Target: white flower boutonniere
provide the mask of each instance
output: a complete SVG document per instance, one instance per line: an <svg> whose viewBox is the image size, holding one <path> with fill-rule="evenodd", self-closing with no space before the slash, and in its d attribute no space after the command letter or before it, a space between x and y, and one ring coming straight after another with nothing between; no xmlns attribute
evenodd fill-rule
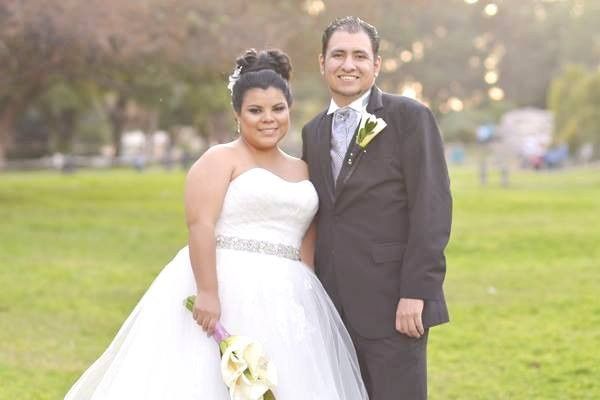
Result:
<svg viewBox="0 0 600 400"><path fill-rule="evenodd" d="M359 130L357 135L356 142L363 151L378 133L379 134L387 125L387 124L382 118L378 118L374 115L366 112L363 112L359 127Z"/></svg>

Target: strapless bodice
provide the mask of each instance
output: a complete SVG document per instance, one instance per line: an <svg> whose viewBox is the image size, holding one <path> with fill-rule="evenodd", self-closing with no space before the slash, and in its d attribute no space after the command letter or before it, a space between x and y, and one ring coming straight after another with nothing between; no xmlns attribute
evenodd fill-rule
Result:
<svg viewBox="0 0 600 400"><path fill-rule="evenodd" d="M298 248L307 229L318 209L318 197L315 189L309 180L294 182L285 180L267 169L256 167L246 171L231 181L223 202L222 211L216 227L215 235L284 244Z"/></svg>

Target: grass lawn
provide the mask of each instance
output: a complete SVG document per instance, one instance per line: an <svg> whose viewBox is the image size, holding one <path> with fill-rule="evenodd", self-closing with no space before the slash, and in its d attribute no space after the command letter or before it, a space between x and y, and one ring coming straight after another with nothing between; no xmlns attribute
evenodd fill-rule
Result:
<svg viewBox="0 0 600 400"><path fill-rule="evenodd" d="M484 189L478 185L475 170L459 169L452 170L454 202L453 234L448 251L447 299L451 310L452 323L432 330L429 343L430 399L600 399L600 300L600 170L575 170L546 173L521 172L512 176L511 188L502 189L494 182ZM130 171L100 171L61 175L54 173L0 173L0 399L60 399L80 373L103 351L152 279L186 241L182 204L183 172L151 171L138 174Z"/></svg>

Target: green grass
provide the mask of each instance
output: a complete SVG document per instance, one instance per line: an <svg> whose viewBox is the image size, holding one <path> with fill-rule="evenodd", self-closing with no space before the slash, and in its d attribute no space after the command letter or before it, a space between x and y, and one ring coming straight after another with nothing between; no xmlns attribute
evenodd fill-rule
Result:
<svg viewBox="0 0 600 400"><path fill-rule="evenodd" d="M493 183L485 189L478 186L474 170L453 170L454 220L452 237L448 252L448 273L445 287L453 322L431 331L429 347L430 399L593 399L600 398L598 379L600 375L600 303L597 296L600 280L600 170L583 170L549 173L517 173L506 190ZM152 171L141 174L127 171L81 172L70 176L51 173L0 173L0 399L60 399L80 373L102 352L155 275L187 240L182 207L183 173Z"/></svg>

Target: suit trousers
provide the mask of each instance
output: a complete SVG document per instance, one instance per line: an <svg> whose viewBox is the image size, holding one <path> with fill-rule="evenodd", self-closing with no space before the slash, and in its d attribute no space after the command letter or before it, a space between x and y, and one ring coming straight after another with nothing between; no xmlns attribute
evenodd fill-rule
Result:
<svg viewBox="0 0 600 400"><path fill-rule="evenodd" d="M416 339L399 333L390 337L373 339L361 337L346 324L356 350L361 370L361 374L369 395L369 400L427 400L427 359L426 354L428 334L427 328L423 337Z"/></svg>

